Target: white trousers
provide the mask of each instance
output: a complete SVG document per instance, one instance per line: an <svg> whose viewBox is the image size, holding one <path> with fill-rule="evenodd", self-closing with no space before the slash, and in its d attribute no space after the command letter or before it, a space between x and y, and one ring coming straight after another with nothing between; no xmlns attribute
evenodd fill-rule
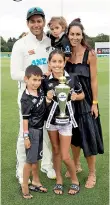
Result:
<svg viewBox="0 0 110 205"><path fill-rule="evenodd" d="M23 92L22 90L19 90L18 96L18 100L19 112L20 122L19 126L20 126L18 138L17 143L16 156L17 156L16 173L16 177L20 179L24 178L23 177L23 169L26 158L24 143L23 134L23 122L21 112L21 104L20 102L21 96ZM47 130L46 131L44 127L43 138L43 158L41 164L41 168L44 169L48 170L53 168L52 157L51 145L50 140L48 135Z"/></svg>

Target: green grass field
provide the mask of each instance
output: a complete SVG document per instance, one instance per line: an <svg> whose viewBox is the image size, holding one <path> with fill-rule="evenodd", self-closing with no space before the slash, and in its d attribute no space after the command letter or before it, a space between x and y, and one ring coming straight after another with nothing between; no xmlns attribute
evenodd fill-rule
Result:
<svg viewBox="0 0 110 205"><path fill-rule="evenodd" d="M70 181L64 177L64 185L65 183L64 191L64 195L58 196L53 193L52 189L56 181L47 179L46 174L40 173L42 183L48 188L48 194L37 193L33 193L34 198L28 201L23 199L20 190L17 180L15 176L16 156L15 154L17 137L19 124L19 120L17 102L17 82L10 79L10 75L9 64L9 59L2 59L2 70L1 74L2 84L1 95L2 99L1 103L2 119L1 128L2 126L1 139L1 144L2 164L1 162L2 167L1 188L2 188L1 193L2 205L25 205L29 204L33 205L37 204L38 205L47 205L51 204L56 205L101 205L109 205L109 142L109 119L108 112L109 114L108 103L109 105L108 99L108 95L109 89L108 85L109 81L109 74L108 72L109 68L108 63L109 59L105 57L103 58L98 58L98 69L99 91L99 103L104 140L105 154L97 156L97 163L96 167L97 173L97 183L95 188L89 190L84 187L86 178L88 173L87 166L84 156L81 153L81 161L83 169L83 172L78 174L78 177L81 185L81 189L80 193L74 196L69 196L67 193ZM63 164L62 171L63 176L64 176L66 169Z"/></svg>

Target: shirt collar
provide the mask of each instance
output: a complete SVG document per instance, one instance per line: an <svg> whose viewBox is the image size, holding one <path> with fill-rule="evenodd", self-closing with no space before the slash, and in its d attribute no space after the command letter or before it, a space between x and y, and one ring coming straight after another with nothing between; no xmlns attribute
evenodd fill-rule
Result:
<svg viewBox="0 0 110 205"><path fill-rule="evenodd" d="M65 77L69 77L69 74L65 71L64 70L64 75ZM53 74L51 73L49 77L49 80L54 78Z"/></svg>
<svg viewBox="0 0 110 205"><path fill-rule="evenodd" d="M38 40L34 34L33 35L31 31L29 31L28 36L30 37L34 40L36 40L40 42L44 41L47 37L45 33L43 33L43 37L41 41Z"/></svg>
<svg viewBox="0 0 110 205"><path fill-rule="evenodd" d="M59 36L59 39L55 39L55 42L59 41L61 38L65 33L66 32L62 32Z"/></svg>
<svg viewBox="0 0 110 205"><path fill-rule="evenodd" d="M39 95L35 97L38 97L41 92L42 94L42 90L41 87L37 89L38 94ZM28 95L31 95L26 87L25 93Z"/></svg>
<svg viewBox="0 0 110 205"><path fill-rule="evenodd" d="M28 90L27 88L26 91L25 91L27 95L31 95L30 94Z"/></svg>

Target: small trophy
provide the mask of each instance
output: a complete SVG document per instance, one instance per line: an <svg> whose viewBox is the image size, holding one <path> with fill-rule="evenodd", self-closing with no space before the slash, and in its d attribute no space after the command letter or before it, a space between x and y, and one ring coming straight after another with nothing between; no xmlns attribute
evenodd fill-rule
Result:
<svg viewBox="0 0 110 205"><path fill-rule="evenodd" d="M68 124L69 122L69 116L66 115L65 112L66 105L69 92L70 92L70 88L67 84L66 86L66 77L62 76L61 78L60 76L59 82L60 80L60 84L57 86L55 86L55 93L57 97L58 103L60 110L60 115L55 117L57 118L55 119L56 123L57 124L61 125Z"/></svg>

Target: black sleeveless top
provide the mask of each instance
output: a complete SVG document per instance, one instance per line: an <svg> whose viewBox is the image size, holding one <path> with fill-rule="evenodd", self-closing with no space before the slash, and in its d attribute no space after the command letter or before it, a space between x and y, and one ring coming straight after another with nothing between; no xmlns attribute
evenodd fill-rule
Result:
<svg viewBox="0 0 110 205"><path fill-rule="evenodd" d="M74 64L70 63L72 62L67 62L66 65L65 69L70 75L71 77L71 73L78 75L78 77L85 95L85 99L80 101L77 101L75 105L76 115L77 123L78 121L78 126L80 134L80 145L77 145L81 147L82 147L85 157L95 155L99 153L102 154L104 153L103 138L102 134L102 130L100 120L100 114L95 120L94 115L91 114L91 107L93 99L92 95L91 84L90 67L87 63L89 51L86 49L84 53L83 59L82 63ZM75 137L74 131L73 133L73 137L71 138L77 139L78 137L77 132ZM74 141L72 144L75 145Z"/></svg>
<svg viewBox="0 0 110 205"><path fill-rule="evenodd" d="M66 64L65 69L71 76L71 73L77 74L77 75L82 86L83 91L85 95L85 99L76 103L76 108L78 105L78 112L81 114L91 112L91 107L93 99L92 95L91 84L90 68L89 64L87 64L88 57L89 51L86 49L84 53L83 59L82 63L73 64L70 62L68 61Z"/></svg>

